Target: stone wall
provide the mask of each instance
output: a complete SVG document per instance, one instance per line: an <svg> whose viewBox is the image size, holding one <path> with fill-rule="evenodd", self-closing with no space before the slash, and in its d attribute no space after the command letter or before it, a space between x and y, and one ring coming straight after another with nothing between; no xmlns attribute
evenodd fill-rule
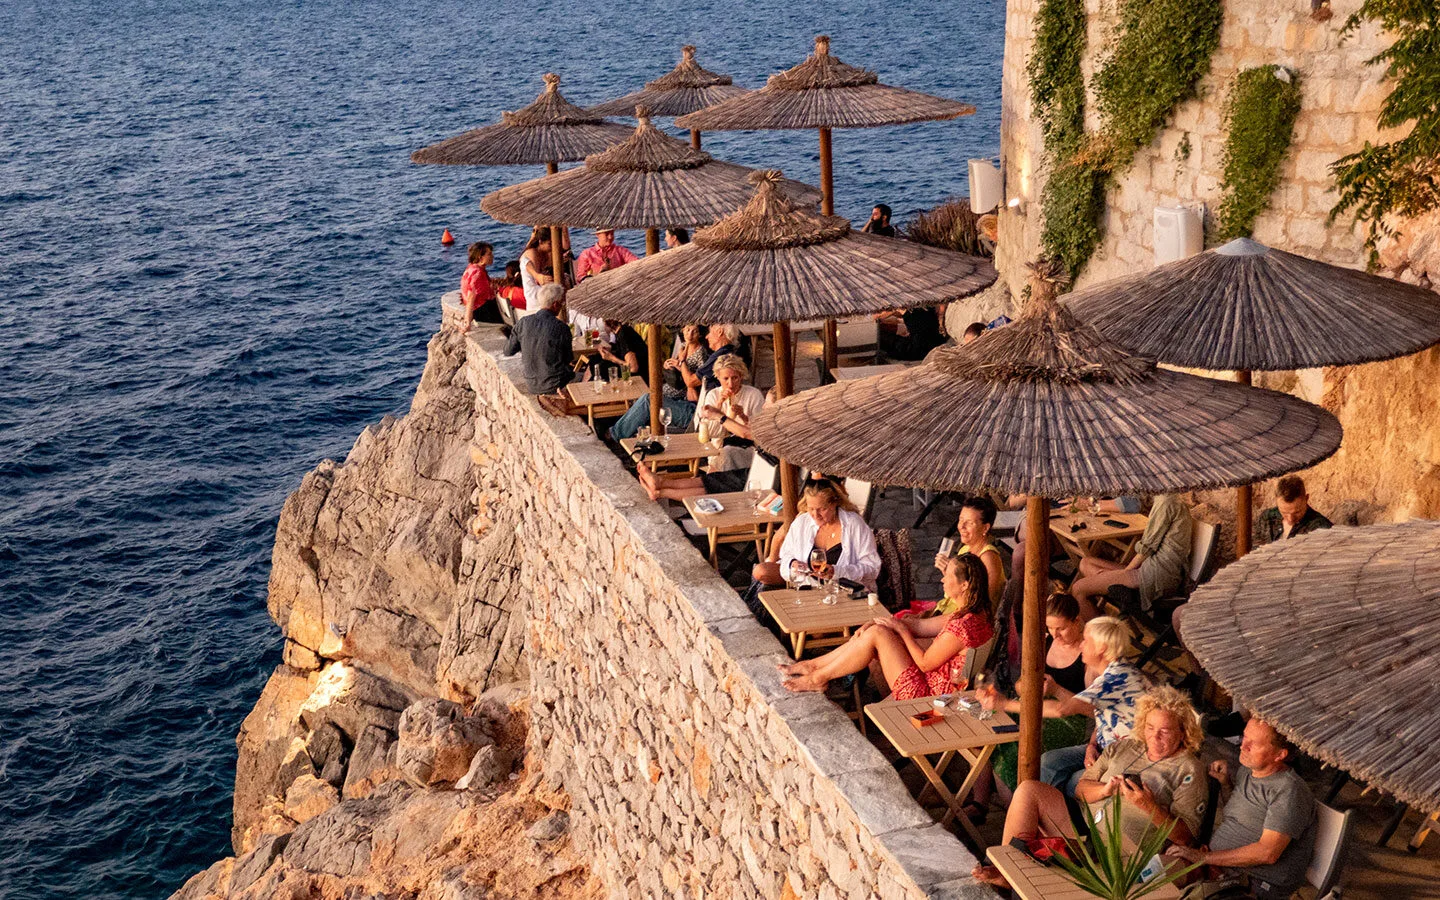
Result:
<svg viewBox="0 0 1440 900"><path fill-rule="evenodd" d="M607 449L577 419L554 419L517 388L518 360L496 360L499 340L470 337L467 375L476 400L472 452L478 483L472 534L482 540L501 530L515 538L514 566L530 603L526 647L531 674L530 751L546 774L574 799L575 839L616 897L982 897L989 892L968 879L973 857L910 798L893 769L834 704L815 694L792 695L782 689L775 666L789 657Z"/></svg>
<svg viewBox="0 0 1440 900"><path fill-rule="evenodd" d="M1198 98L1179 106L1170 123L1110 190L1103 240L1077 284L1081 287L1153 266L1153 209L1158 206L1217 207L1221 196L1224 103L1233 77L1245 68L1282 63L1299 73L1303 99L1291 150L1281 169L1283 181L1254 227L1255 240L1339 265L1362 267L1366 260L1362 233L1345 218L1328 227L1325 220L1336 199L1327 167L1365 142L1394 138L1374 124L1389 89L1379 68L1365 65L1390 39L1369 22L1342 41L1339 31L1361 0L1333 0L1333 17L1323 22L1311 18L1309 0L1246 0L1226 3L1220 44ZM1440 425L1431 414L1438 401L1435 376L1440 357L1433 351L1393 361L1313 373L1267 376L1258 383L1296 392L1327 407L1338 416L1347 433L1341 453L1305 474L1318 507L1362 510L1361 521L1440 515ZM1024 264L1038 255L1041 224L1040 200L1046 177L1041 134L1032 114L1026 66L1033 46L1033 18L1041 0L1009 0L1002 94L1002 160L1009 195L1022 199L1020 211L1001 210L997 268L1012 287L1024 284ZM1402 223L1402 239L1390 242L1382 261L1389 273L1416 283L1439 264L1440 221ZM1084 65L1087 80L1093 73L1115 21L1115 0L1087 0L1089 50ZM1097 127L1093 101L1087 109L1090 129ZM1187 158L1179 150L1187 138L1191 149Z"/></svg>

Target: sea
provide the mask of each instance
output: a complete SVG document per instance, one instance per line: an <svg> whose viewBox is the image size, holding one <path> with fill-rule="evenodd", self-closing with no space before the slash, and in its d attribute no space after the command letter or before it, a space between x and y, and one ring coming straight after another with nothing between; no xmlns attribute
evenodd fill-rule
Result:
<svg viewBox="0 0 1440 900"><path fill-rule="evenodd" d="M998 155L1005 0L829 0L819 3L592 0L588 3L328 0L9 0L0 42L0 898L163 898L229 850L236 732L280 656L281 635L266 613L265 594L276 521L285 497L322 458L343 458L364 425L407 409L439 318L438 296L458 286L467 242L492 241L502 262L518 254L526 230L490 222L478 209L485 193L541 174L542 169L415 166L409 152L530 103L548 70L563 75L562 92L581 105L616 97L671 69L683 43L699 44L699 61L749 87L806 57L816 33L829 33L837 57L878 70L884 81L975 103L978 114L953 122L834 133L837 212L863 222L874 202L890 203L898 221L966 188L966 159ZM814 132L707 133L704 147L719 157L817 182ZM458 244L441 247L445 227Z"/></svg>

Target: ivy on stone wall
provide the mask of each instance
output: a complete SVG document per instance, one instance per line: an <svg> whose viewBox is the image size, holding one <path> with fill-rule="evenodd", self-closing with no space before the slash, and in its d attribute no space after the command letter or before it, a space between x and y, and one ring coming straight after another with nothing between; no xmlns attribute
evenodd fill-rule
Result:
<svg viewBox="0 0 1440 900"><path fill-rule="evenodd" d="M1113 49L1095 76L1095 95L1102 126L1097 134L1083 133L1085 87L1080 65L1085 49L1084 0L1043 0L1037 12L1036 45L1028 70L1034 103L1044 134L1051 173L1041 202L1045 220L1041 240L1044 254L1062 262L1074 280L1099 245L1108 185L1129 166L1138 150L1151 142L1178 104L1196 95L1198 81L1209 69L1211 56L1218 45L1223 9L1222 0L1122 0Z"/></svg>
<svg viewBox="0 0 1440 900"><path fill-rule="evenodd" d="M1373 254L1377 238L1389 232L1386 216L1416 216L1440 207L1440 6L1432 0L1366 0L1346 22L1344 34L1352 33L1364 21L1376 22L1396 38L1391 47L1369 60L1372 65L1385 64L1385 80L1392 82L1392 90L1381 109L1377 124L1383 128L1399 128L1413 121L1414 127L1404 138L1376 146L1367 141L1360 151L1341 158L1331 166L1339 199L1329 215L1330 222L1348 211L1367 226L1367 246Z"/></svg>
<svg viewBox="0 0 1440 900"><path fill-rule="evenodd" d="M1216 214L1215 238L1221 242L1251 235L1254 221L1267 206L1271 195L1280 182L1280 167L1290 148L1295 120L1301 107L1301 92L1295 75L1284 67L1270 65L1243 70L1234 80L1225 109L1227 134L1224 152L1222 184L1224 194Z"/></svg>

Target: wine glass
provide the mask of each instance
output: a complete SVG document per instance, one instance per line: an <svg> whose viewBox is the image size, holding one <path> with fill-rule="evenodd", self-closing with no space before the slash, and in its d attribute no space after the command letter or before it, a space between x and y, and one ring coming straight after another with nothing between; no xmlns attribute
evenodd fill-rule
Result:
<svg viewBox="0 0 1440 900"><path fill-rule="evenodd" d="M987 676L983 673L977 673L974 678L974 688L977 701L984 690L987 682ZM993 717L995 711L981 706L976 714L976 718L980 720L987 720Z"/></svg>
<svg viewBox="0 0 1440 900"><path fill-rule="evenodd" d="M964 665L955 664L951 666L949 681L953 704L956 710L964 711L964 706L960 703L965 686Z"/></svg>
<svg viewBox="0 0 1440 900"><path fill-rule="evenodd" d="M826 551L818 547L813 547L810 552L808 558L809 565L812 573L818 578L828 561Z"/></svg>
<svg viewBox="0 0 1440 900"><path fill-rule="evenodd" d="M672 411L668 408L662 406L658 416L659 422L662 427L660 435L668 435L669 428L673 419Z"/></svg>

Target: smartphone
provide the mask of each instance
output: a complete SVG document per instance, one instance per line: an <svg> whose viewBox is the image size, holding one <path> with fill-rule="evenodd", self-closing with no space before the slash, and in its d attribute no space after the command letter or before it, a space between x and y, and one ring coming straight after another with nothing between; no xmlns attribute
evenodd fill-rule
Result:
<svg viewBox="0 0 1440 900"><path fill-rule="evenodd" d="M1126 523L1112 519L1105 519L1102 523L1108 526L1116 528L1125 528L1129 527Z"/></svg>
<svg viewBox="0 0 1440 900"><path fill-rule="evenodd" d="M991 730L994 733L1014 733L1019 731L1019 727L1018 723L1011 723L992 726Z"/></svg>

